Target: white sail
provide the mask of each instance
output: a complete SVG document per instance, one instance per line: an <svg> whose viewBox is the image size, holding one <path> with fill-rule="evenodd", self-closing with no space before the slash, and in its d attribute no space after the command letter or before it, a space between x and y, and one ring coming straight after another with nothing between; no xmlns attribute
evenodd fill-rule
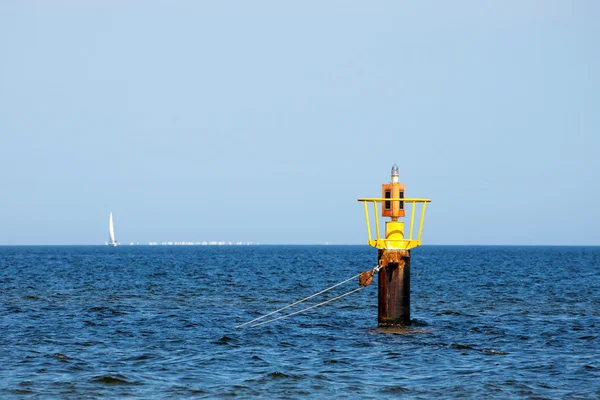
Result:
<svg viewBox="0 0 600 400"><path fill-rule="evenodd" d="M118 243L115 239L114 229L112 213L111 211L109 214L109 245L114 247L118 245Z"/></svg>

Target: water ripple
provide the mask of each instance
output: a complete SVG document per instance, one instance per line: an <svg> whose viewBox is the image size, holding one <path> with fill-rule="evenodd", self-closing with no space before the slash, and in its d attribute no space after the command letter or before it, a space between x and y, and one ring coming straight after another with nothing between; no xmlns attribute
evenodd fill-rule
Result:
<svg viewBox="0 0 600 400"><path fill-rule="evenodd" d="M600 247L422 247L412 252L412 326L392 329L377 329L377 284L325 307L257 328L234 329L237 325L304 297L375 265L376 253L366 246L262 246L238 248L81 247L0 247L0 398L109 398L130 397L153 398L368 398L600 398L600 348L597 344L600 324Z"/></svg>

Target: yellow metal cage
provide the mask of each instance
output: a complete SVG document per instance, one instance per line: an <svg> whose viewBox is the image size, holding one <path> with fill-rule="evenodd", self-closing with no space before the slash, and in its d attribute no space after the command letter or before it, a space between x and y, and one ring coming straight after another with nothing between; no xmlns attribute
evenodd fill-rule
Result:
<svg viewBox="0 0 600 400"><path fill-rule="evenodd" d="M421 237L424 217L427 203L431 202L431 199L409 198L359 198L358 201L363 202L364 206L368 236L368 244L378 249L395 249L408 250L421 245ZM379 214L377 204L385 201L401 201L410 204L411 211L410 226L408 238L405 238L403 230L399 235L391 235L391 237L382 238L380 234ZM367 203L373 203L373 207L375 216L375 221L376 239L372 238L368 207ZM419 220L417 238L413 240L413 232L415 216L415 211L418 204L422 204L421 211L421 216Z"/></svg>

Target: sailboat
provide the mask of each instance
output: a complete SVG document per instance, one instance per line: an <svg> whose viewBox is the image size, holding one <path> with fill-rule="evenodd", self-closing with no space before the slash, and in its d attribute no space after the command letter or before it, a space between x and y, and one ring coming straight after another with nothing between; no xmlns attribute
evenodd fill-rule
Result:
<svg viewBox="0 0 600 400"><path fill-rule="evenodd" d="M115 239L114 229L112 213L111 211L109 214L109 240L108 245L111 246L115 247L119 245L119 244Z"/></svg>

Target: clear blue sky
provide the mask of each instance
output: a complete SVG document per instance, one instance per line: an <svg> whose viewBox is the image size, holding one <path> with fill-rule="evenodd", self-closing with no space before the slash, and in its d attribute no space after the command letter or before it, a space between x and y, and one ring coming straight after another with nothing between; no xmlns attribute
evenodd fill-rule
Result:
<svg viewBox="0 0 600 400"><path fill-rule="evenodd" d="M117 238L120 242L175 240L244 240L280 244L358 244L367 241L363 210L358 197L380 196L380 185L389 181L389 169L396 162L409 197L431 197L422 238L426 244L600 244L600 1L472 1L294 1L5 1L0 3L0 244L103 244L107 238L108 212L114 213Z"/></svg>

